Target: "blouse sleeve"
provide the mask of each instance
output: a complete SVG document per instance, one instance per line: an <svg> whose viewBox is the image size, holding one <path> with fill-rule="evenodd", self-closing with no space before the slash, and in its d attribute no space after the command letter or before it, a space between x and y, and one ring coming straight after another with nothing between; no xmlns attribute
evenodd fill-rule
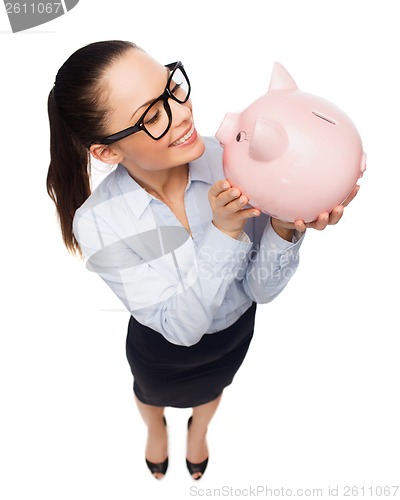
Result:
<svg viewBox="0 0 400 500"><path fill-rule="evenodd" d="M295 232L291 243L281 238L274 230L269 217L261 237L259 245L255 247L248 257L249 261L243 276L243 286L247 296L252 300L258 303L266 303L271 301L281 293L288 283L296 271L299 264L299 250L301 245L304 240L304 233Z"/></svg>
<svg viewBox="0 0 400 500"><path fill-rule="evenodd" d="M232 281L245 272L252 243L247 239L234 239L221 232L210 222L204 233L201 241L196 244L183 227L177 226L156 227L124 238L119 237L109 225L92 209L76 214L74 221L74 233L86 259L88 269L97 273L117 295L131 314L141 323L157 331L173 344L188 346L196 344L207 331L212 323L215 312L221 304Z"/></svg>

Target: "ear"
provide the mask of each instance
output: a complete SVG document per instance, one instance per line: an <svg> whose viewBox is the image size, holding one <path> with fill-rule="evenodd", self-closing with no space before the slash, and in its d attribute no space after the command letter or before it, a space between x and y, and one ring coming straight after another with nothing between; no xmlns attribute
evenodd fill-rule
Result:
<svg viewBox="0 0 400 500"><path fill-rule="evenodd" d="M268 91L281 90L298 90L297 85L291 76L288 72L279 62L275 62L272 72L269 89Z"/></svg>
<svg viewBox="0 0 400 500"><path fill-rule="evenodd" d="M255 125L250 143L249 150L250 157L261 162L270 162L280 157L288 148L288 138L285 129L277 122L264 118L258 118Z"/></svg>
<svg viewBox="0 0 400 500"><path fill-rule="evenodd" d="M115 148L111 145L93 144L90 147L90 152L94 158L104 163L113 165L121 162L123 157L121 153Z"/></svg>

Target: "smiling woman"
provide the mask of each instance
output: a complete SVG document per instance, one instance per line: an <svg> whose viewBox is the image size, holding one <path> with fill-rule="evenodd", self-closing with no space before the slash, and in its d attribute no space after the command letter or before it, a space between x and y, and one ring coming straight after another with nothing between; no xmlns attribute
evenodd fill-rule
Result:
<svg viewBox="0 0 400 500"><path fill-rule="evenodd" d="M56 205L66 246L73 253L84 254L90 270L96 272L116 294L130 313L125 352L133 375L133 387L137 405L148 429L145 461L155 477L162 478L168 467L167 429L164 414L164 407L193 408L187 431L186 465L193 479L200 479L208 465L207 428L225 389L232 381L245 357L253 336L256 304L269 302L281 293L296 270L303 233L296 230L296 226L271 219L248 205L248 198L223 178L221 146L215 138L202 138L195 129L188 76L181 61L164 66L130 42L107 41L94 43L77 50L60 68L48 101L51 136L51 157L46 188ZM90 193L88 163L91 155L104 163L119 165ZM325 216L318 229L339 220L339 215Z"/></svg>

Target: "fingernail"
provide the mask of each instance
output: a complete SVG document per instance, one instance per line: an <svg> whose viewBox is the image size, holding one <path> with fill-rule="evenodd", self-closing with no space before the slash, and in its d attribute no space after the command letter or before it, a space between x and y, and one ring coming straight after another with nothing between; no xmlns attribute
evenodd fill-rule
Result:
<svg viewBox="0 0 400 500"><path fill-rule="evenodd" d="M238 196L239 194L240 193L236 190L232 190L234 191L231 191L231 195L234 197Z"/></svg>
<svg viewBox="0 0 400 500"><path fill-rule="evenodd" d="M227 189L229 186L229 184L225 182L224 182L222 186L223 189Z"/></svg>

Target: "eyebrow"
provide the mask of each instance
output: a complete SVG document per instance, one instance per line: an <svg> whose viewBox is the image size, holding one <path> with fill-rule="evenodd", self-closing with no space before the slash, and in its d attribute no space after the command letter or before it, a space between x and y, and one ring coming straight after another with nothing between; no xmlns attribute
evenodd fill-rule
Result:
<svg viewBox="0 0 400 500"><path fill-rule="evenodd" d="M141 109L148 106L156 100L154 99L150 99L150 100L141 105L136 111L134 111L130 118L130 120L132 120L133 116Z"/></svg>
<svg viewBox="0 0 400 500"><path fill-rule="evenodd" d="M133 117L140 109L141 109L148 106L154 102L157 98L154 98L147 101L134 111L130 118L131 121ZM168 79L171 73L172 72L168 69L170 68L166 68L167 72L167 81L168 83Z"/></svg>

